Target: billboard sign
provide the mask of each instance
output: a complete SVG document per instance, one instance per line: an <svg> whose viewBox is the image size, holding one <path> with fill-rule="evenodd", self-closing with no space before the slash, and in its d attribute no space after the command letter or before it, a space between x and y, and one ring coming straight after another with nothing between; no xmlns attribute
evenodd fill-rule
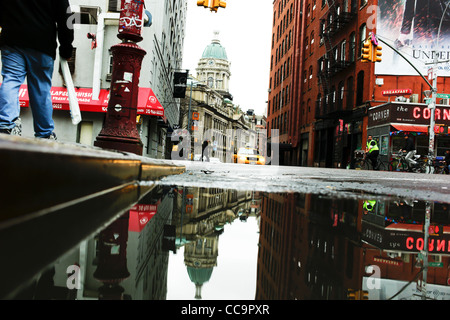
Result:
<svg viewBox="0 0 450 320"><path fill-rule="evenodd" d="M446 10L449 0L378 0L379 11L377 17L377 36L395 48L415 66L426 77L430 68L429 63L433 62L436 53L440 62L450 60L450 7ZM392 75L417 75L416 71L396 52L386 47L383 51L383 60L375 65L375 74ZM438 76L450 76L450 63L438 63ZM438 43L436 40L438 33L440 34ZM441 28L439 33L439 26L442 20Z"/></svg>

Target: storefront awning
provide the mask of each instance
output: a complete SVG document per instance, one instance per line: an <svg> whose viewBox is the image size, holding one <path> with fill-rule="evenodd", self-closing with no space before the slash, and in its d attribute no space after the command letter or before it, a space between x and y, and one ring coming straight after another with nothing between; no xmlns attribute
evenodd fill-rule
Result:
<svg viewBox="0 0 450 320"><path fill-rule="evenodd" d="M138 105L138 114L146 114L148 115L164 117L165 113L164 114L164 109L156 97L156 96L151 88L139 88Z"/></svg>
<svg viewBox="0 0 450 320"><path fill-rule="evenodd" d="M428 126L426 125L422 125L404 124L390 124L398 131L414 132L427 133L428 131Z"/></svg>
<svg viewBox="0 0 450 320"><path fill-rule="evenodd" d="M81 111L90 112L107 112L107 108L109 99L109 90L104 89L100 90L99 99L94 101L92 98L92 88L77 88L75 89ZM137 113L143 115L147 115L163 117L165 116L164 109L156 97L151 88L139 88ZM53 107L54 110L70 110L69 105L67 89L63 87L52 87L51 92ZM19 92L20 107L29 107L28 89L27 85L22 85Z"/></svg>

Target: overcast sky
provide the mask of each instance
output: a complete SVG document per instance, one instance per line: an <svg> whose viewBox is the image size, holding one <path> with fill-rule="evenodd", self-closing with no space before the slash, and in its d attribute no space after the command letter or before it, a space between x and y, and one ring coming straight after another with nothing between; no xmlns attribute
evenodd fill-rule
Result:
<svg viewBox="0 0 450 320"><path fill-rule="evenodd" d="M226 0L227 8L219 8L217 13L211 12L208 8L199 7L196 0L188 0L186 31L184 43L183 69L189 69L192 75L197 75L195 70L205 48L213 40L213 31L220 31L219 39L224 47L231 65L230 92L233 96L234 103L239 105L243 110L254 109L258 115L265 114L268 97L270 62L270 51L272 28L273 0Z"/></svg>

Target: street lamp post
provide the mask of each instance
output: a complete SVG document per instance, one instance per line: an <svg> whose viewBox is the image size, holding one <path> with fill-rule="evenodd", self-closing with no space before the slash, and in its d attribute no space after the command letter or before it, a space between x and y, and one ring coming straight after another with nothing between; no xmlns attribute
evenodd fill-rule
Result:
<svg viewBox="0 0 450 320"><path fill-rule="evenodd" d="M431 102L428 106L431 112L430 116L429 139L429 146L428 150L429 166L430 174L433 169L432 164L435 157L434 151L435 147L435 134L434 130L435 124L436 98L437 100L437 76L438 68L437 66L439 62L438 59L439 54L438 53L439 41L442 23L447 10L449 6L450 2L447 2L446 6L443 12L439 25L437 35L435 48L434 53L433 65L432 80L432 93Z"/></svg>

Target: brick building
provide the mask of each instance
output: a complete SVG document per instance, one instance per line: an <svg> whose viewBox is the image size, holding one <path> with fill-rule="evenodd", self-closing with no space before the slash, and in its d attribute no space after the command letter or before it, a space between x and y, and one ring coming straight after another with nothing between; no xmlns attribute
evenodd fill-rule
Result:
<svg viewBox="0 0 450 320"><path fill-rule="evenodd" d="M426 151L428 135L426 125L420 128L406 127L396 128L394 119L381 131L369 125L369 115L380 105L401 102L407 103L407 107L426 107L424 91L430 89L426 81L387 46L383 46L383 61L379 63L366 63L361 61L362 43L373 33L402 51L405 57L417 65L422 75L427 75L427 63L432 59L434 38L421 39L415 34L413 41L403 47L397 45L403 31L402 18L405 8L402 1L372 0L340 0L334 1L318 0L274 0L272 48L267 121L269 137L272 129L279 129L281 164L292 165L347 168L351 167L354 151L365 147L368 132L383 144L383 156L388 159L399 143L393 137L409 132L413 133L417 148ZM438 82L438 92L450 92L447 68L440 68ZM442 155L445 149L450 149L450 137L443 135L437 137L435 154ZM382 94L385 90L408 89L410 93L407 97L389 97ZM443 61L447 52L442 45L439 56ZM450 116L441 118L443 124L450 125ZM405 119L405 124L414 125L415 118ZM445 105L449 101L442 100L437 103ZM434 32L423 32L429 36ZM443 13L437 12L439 18Z"/></svg>

